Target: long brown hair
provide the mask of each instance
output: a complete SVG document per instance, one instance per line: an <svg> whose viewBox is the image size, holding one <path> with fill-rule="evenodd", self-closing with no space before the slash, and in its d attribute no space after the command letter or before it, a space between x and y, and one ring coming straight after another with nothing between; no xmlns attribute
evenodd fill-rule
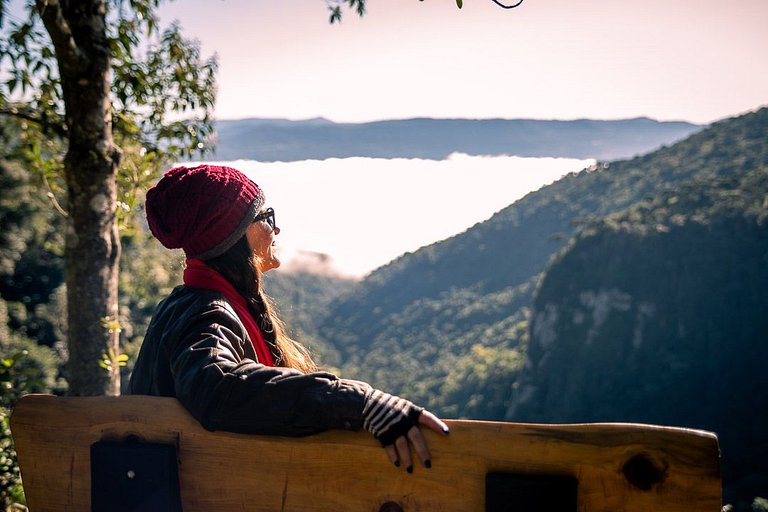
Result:
<svg viewBox="0 0 768 512"><path fill-rule="evenodd" d="M271 300L261 288L261 273L258 267L258 261L248 242L247 237L243 236L225 253L217 257L206 260L206 264L218 272L233 285L236 289L247 301L251 312L268 344L277 365L296 369L304 373L316 371L317 367L308 350L302 344L288 336L283 323L278 316Z"/></svg>

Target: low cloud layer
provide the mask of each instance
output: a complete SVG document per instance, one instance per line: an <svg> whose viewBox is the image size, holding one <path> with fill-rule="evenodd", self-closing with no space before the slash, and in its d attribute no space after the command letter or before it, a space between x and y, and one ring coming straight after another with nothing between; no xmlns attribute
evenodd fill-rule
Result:
<svg viewBox="0 0 768 512"><path fill-rule="evenodd" d="M277 239L286 267L296 266L292 259L296 255L302 259L300 266L306 268L306 251L327 255L331 259L318 258L326 272L330 267L344 275L361 276L405 253L457 234L482 221L530 192L555 181L564 175L588 167L594 161L557 158L483 157L455 154L445 160L354 158L267 163L243 160L225 163L246 173L265 190L268 205L274 207L281 232Z"/></svg>

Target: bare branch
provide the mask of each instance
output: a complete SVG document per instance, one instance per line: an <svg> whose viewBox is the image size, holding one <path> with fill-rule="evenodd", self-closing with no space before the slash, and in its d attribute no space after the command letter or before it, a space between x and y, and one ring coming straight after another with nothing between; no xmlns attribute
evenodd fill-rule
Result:
<svg viewBox="0 0 768 512"><path fill-rule="evenodd" d="M46 195L57 212L66 218L69 217L69 213L62 207L55 195L49 181L47 177L43 174L42 178L45 185L47 189Z"/></svg>
<svg viewBox="0 0 768 512"><path fill-rule="evenodd" d="M524 0L520 0L515 3L511 5L506 5L501 3L497 0L492 0L494 3L501 7L505 9L511 9L517 7L524 2L522 1Z"/></svg>

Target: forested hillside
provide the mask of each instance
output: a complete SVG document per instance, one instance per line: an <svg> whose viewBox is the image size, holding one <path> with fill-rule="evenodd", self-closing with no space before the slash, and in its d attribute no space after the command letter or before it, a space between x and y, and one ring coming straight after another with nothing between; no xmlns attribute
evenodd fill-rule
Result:
<svg viewBox="0 0 768 512"><path fill-rule="evenodd" d="M768 264L768 165L749 173L693 182L589 226L549 267L533 302L530 343L525 366L515 384L514 398L505 418L518 421L559 422L629 421L702 428L719 433L723 458L723 476L728 486L728 498L746 499L745 508L756 495L768 491L768 443L764 440L768 425Z"/></svg>
<svg viewBox="0 0 768 512"><path fill-rule="evenodd" d="M768 349L765 343L768 309L765 299L768 238L765 221L768 210L768 108L720 123L673 146L631 160L599 165L565 178L526 197L464 233L405 256L373 273L344 299L335 303L320 331L327 340L334 340L341 352L344 372L407 395L446 416L533 421L646 421L715 429L724 439L727 499L747 507L752 498L767 489L764 446ZM573 303L592 308L581 313L566 309ZM551 301L566 301L552 313Z"/></svg>
<svg viewBox="0 0 768 512"><path fill-rule="evenodd" d="M526 325L533 287L549 261L586 222L626 209L639 202L677 188L697 177L701 179L745 173L768 162L768 108L753 113L721 122L677 144L631 160L602 164L566 177L527 196L478 225L457 236L406 255L369 275L345 300L336 302L321 329L321 335L335 344L342 353L344 370L407 393L437 409L449 405L448 412L467 416L463 406L469 397L458 397L455 404L443 404L446 388L455 385L452 377L458 357L487 350L524 350L527 337ZM494 388L493 396L510 390L511 381L491 379L486 383ZM490 418L499 417L480 406L471 410L474 417ZM514 364L506 377L514 376ZM460 205L460 189L456 201Z"/></svg>
<svg viewBox="0 0 768 512"><path fill-rule="evenodd" d="M352 280L302 271L275 271L264 275L264 285L292 336L308 346L313 355L326 368L336 368L342 361L333 340L325 340L317 333L317 327L327 316L329 309L329 303L348 292L355 286L356 282Z"/></svg>

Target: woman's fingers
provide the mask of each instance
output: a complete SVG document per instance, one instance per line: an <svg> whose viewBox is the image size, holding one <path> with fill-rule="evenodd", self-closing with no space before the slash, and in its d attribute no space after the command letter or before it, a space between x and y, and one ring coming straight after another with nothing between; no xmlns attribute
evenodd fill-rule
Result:
<svg viewBox="0 0 768 512"><path fill-rule="evenodd" d="M389 445L384 448L391 462L396 466L403 466L409 473L413 473L413 467L410 447L411 443L417 455L424 467L431 468L431 456L424 438L418 425L416 425L409 430L406 436L402 436L397 439L394 444ZM433 414L427 410L423 410L419 417L418 423L422 426L445 435L449 434L449 429L447 425Z"/></svg>
<svg viewBox="0 0 768 512"><path fill-rule="evenodd" d="M423 410L419 418L419 424L425 426L430 429L443 434L448 434L449 430L448 426L441 420L433 414L427 410Z"/></svg>
<svg viewBox="0 0 768 512"><path fill-rule="evenodd" d="M397 451L394 444L383 447L393 465L399 467L401 463L400 462Z"/></svg>
<svg viewBox="0 0 768 512"><path fill-rule="evenodd" d="M408 438L412 444L423 466L427 468L431 468L431 457L425 441L418 426L414 426L409 431L407 435Z"/></svg>
<svg viewBox="0 0 768 512"><path fill-rule="evenodd" d="M412 463L410 449L408 441L405 436L400 436L395 442L395 447L397 451L398 456L401 463L406 469L410 474L413 470L413 465Z"/></svg>

